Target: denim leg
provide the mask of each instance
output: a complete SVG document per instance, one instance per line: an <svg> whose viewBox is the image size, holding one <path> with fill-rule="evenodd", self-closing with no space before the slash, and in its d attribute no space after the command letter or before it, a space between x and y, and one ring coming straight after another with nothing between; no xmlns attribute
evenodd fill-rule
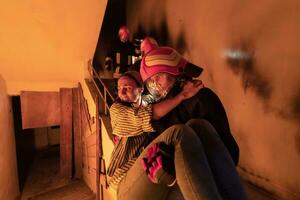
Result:
<svg viewBox="0 0 300 200"><path fill-rule="evenodd" d="M147 154L147 149L145 149L135 162L133 166L129 169L126 175L122 180L119 185L117 192L117 199L120 200L154 200L152 199L158 200L162 200L166 199L170 188L165 185L161 185L152 183L148 178L146 173L142 168L142 160Z"/></svg>
<svg viewBox="0 0 300 200"><path fill-rule="evenodd" d="M219 191L223 199L238 200L242 200L247 199L247 196L241 181L231 157L227 149L214 128L208 121L200 119L192 119L185 124L189 126L193 129L200 139L204 149L206 155L216 183Z"/></svg>
<svg viewBox="0 0 300 200"><path fill-rule="evenodd" d="M130 200L147 199L166 199L171 188L164 185L155 184L150 182L145 172L142 170L141 159L146 156L148 147L154 143L163 142L174 145L175 149L175 166L177 182L183 195L186 200L194 200L207 199L218 200L220 197L204 152L200 140L192 129L185 125L174 125L166 130L151 143L142 153L127 173L127 174L120 183L118 191L118 199L126 199Z"/></svg>
<svg viewBox="0 0 300 200"><path fill-rule="evenodd" d="M203 147L199 139L193 130L189 127L185 125L176 125L177 127L178 135L180 139L172 140L175 147L175 164L176 176L179 187L183 195L186 200L200 200L204 199L211 200L216 200L221 199L218 192L217 187L215 182L207 160L206 156L204 152Z"/></svg>

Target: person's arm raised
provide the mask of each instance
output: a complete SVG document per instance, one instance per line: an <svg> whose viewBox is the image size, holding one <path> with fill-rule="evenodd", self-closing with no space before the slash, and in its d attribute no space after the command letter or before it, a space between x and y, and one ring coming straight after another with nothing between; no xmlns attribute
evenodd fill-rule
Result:
<svg viewBox="0 0 300 200"><path fill-rule="evenodd" d="M192 97L196 94L197 94L200 89L204 87L202 81L198 80L194 80L192 81L187 81L183 87L183 89L179 94L172 98L164 100L158 103L154 104L153 105L153 109L152 118L156 120L160 119L177 106L183 101Z"/></svg>

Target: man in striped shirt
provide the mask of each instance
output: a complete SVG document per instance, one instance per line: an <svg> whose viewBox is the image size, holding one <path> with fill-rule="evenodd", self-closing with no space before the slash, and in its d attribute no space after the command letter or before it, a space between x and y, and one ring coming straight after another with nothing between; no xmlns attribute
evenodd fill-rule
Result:
<svg viewBox="0 0 300 200"><path fill-rule="evenodd" d="M202 82L200 81L187 82L183 90L173 98L152 105L142 106L142 100L143 84L139 73L135 71L129 71L121 76L118 81L118 98L110 108L111 122L113 132L119 139L113 151L110 164L107 171L108 177L108 182L110 186L116 189L118 185L137 158L148 144L157 136L152 126L151 121L153 119L159 119L169 112L183 101L195 95L203 86Z"/></svg>

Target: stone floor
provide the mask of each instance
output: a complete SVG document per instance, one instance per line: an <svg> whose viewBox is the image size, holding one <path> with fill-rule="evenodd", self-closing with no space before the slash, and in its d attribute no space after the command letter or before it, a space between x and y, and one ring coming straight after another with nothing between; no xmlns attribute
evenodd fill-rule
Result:
<svg viewBox="0 0 300 200"><path fill-rule="evenodd" d="M21 200L84 200L88 200L95 199L95 197L91 190L87 187L83 181L79 180L75 180L69 181L62 179L59 175L59 146L55 146L42 151L41 151L36 154L35 159L32 165L28 176L25 182L23 190L21 193Z"/></svg>
<svg viewBox="0 0 300 200"><path fill-rule="evenodd" d="M92 192L86 185L83 181L72 181L74 182L68 184L64 186L35 196L28 199L29 200L96 200L95 196Z"/></svg>

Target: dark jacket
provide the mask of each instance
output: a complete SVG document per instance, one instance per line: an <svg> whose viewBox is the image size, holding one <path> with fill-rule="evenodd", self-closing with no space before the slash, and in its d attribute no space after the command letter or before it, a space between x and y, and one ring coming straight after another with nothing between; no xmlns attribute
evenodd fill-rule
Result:
<svg viewBox="0 0 300 200"><path fill-rule="evenodd" d="M184 123L191 119L195 119L199 118L208 120L214 127L230 153L233 160L236 165L238 164L239 156L239 148L234 138L231 133L226 113L222 104L220 100L216 94L212 90L208 88L203 88L193 97L184 101L170 112L164 117L157 121L153 121L153 126L155 130L157 130L158 134L162 133L166 129L171 126L175 124ZM174 96L179 92L178 89L180 87L176 87L170 92L169 96Z"/></svg>
<svg viewBox="0 0 300 200"><path fill-rule="evenodd" d="M124 43L118 39L113 41L111 46L109 50L108 49L107 57L110 57L112 60L113 67L114 71L117 67L120 67L120 73L123 73L127 71L132 64L132 56L135 56L135 49L134 45L130 42L128 41ZM119 60L117 59L118 57L119 59Z"/></svg>

